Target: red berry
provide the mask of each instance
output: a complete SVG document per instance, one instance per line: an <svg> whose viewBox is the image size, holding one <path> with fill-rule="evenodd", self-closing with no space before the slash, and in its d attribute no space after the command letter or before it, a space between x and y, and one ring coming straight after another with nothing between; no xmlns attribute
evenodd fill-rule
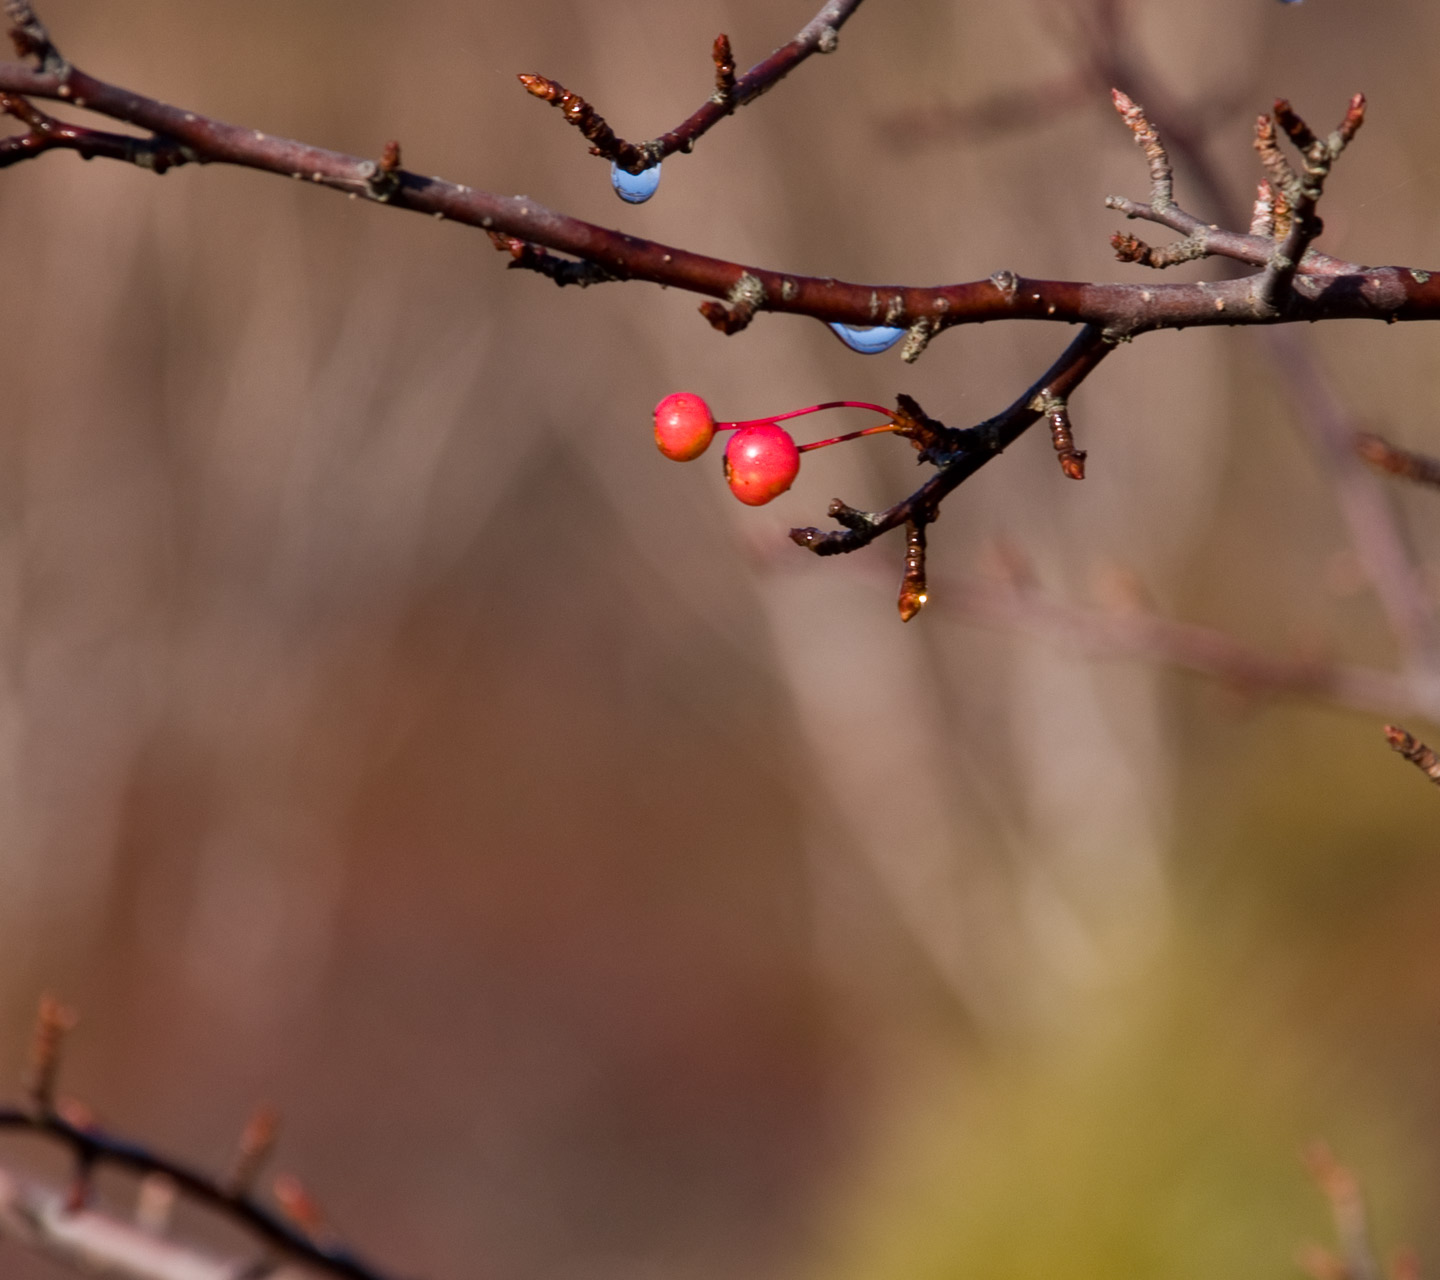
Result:
<svg viewBox="0 0 1440 1280"><path fill-rule="evenodd" d="M674 393L664 398L655 408L655 437L658 448L667 457L677 461L692 461L706 451L714 435L715 424L707 403L700 397L692 393Z"/></svg>
<svg viewBox="0 0 1440 1280"><path fill-rule="evenodd" d="M789 489L797 476L800 464L800 453L788 432L772 422L739 428L728 443L725 453L725 471L727 482L737 498L748 505L763 505Z"/></svg>

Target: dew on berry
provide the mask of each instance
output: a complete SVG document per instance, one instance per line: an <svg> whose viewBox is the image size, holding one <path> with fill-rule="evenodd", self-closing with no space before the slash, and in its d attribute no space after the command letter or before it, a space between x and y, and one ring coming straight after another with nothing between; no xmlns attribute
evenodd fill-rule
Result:
<svg viewBox="0 0 1440 1280"><path fill-rule="evenodd" d="M734 433L727 445L724 458L726 480L736 497L747 505L762 506L789 489L797 476L800 464L800 453L788 431L771 422L742 427Z"/></svg>
<svg viewBox="0 0 1440 1280"><path fill-rule="evenodd" d="M646 202L655 194L660 180L661 164L657 163L638 174L632 174L612 161L611 172L612 186L620 198L628 203L637 204Z"/></svg>
<svg viewBox="0 0 1440 1280"><path fill-rule="evenodd" d="M863 354L877 354L890 348L905 335L906 329L889 326L851 326L832 321L830 327L849 348Z"/></svg>
<svg viewBox="0 0 1440 1280"><path fill-rule="evenodd" d="M673 393L660 401L654 412L656 444L663 455L676 461L694 460L706 451L715 433L715 424L708 406L701 397L693 393Z"/></svg>

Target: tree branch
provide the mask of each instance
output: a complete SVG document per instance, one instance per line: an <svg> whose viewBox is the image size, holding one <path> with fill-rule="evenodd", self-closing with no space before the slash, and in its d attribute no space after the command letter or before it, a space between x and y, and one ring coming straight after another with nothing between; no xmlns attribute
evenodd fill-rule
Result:
<svg viewBox="0 0 1440 1280"><path fill-rule="evenodd" d="M382 190L376 190L377 162L215 120L107 83L74 68L53 73L16 63L0 63L0 93L69 103L151 132L153 146L166 139L176 160L230 164L281 175L384 204L493 231L590 262L613 275L727 299L746 277L756 282L760 298L754 310L804 315L823 321L860 325L928 326L931 333L960 324L1023 319L1098 326L1117 339L1156 329L1334 319L1440 320L1440 279L1428 272L1394 267L1363 269L1308 255L1299 267L1292 300L1283 318L1256 304L1251 282L1235 281L1155 285L1037 280L1002 271L989 279L929 287L864 284L792 274L716 258L590 224L545 208L529 198L503 196L405 170L395 170ZM1214 236L1211 249L1257 263L1268 260L1269 245L1237 232ZM92 148L95 155L145 164L143 146L133 155L117 142Z"/></svg>
<svg viewBox="0 0 1440 1280"><path fill-rule="evenodd" d="M397 143L389 143L378 163L214 120L100 81L65 63L24 0L9 0L17 46L39 65L0 64L0 89L9 110L30 125L30 133L0 143L0 153L26 159L59 146L163 169L162 162L228 163L281 174L387 205L480 227L519 265L566 285L640 279L709 296L700 309L710 325L727 334L739 333L762 311L798 314L833 323L908 329L904 359L916 359L937 332L956 325L1022 318L1084 325L1082 333L1041 380L995 419L958 433L921 414L910 434L936 473L909 497L880 513L860 512L837 500L829 509L840 530L796 529L793 539L821 555L848 552L899 526L911 527L912 570L918 566L924 531L949 493L1043 416L1049 416L1066 474L1080 478L1083 459L1069 435L1067 396L1116 343L1154 329L1350 318L1397 320L1440 319L1440 279L1420 270L1362 267L1316 254L1309 247L1320 226L1314 211L1326 176L1363 117L1358 96L1338 131L1325 141L1316 139L1285 104L1277 104L1276 117L1302 151L1304 177L1298 177L1277 152L1267 162L1277 196L1248 233L1219 230L1184 210L1174 201L1172 168L1159 132L1134 101L1117 89L1114 101L1150 164L1151 202L1144 205L1112 196L1111 207L1176 229L1185 239L1158 251L1128 236L1116 239L1121 256L1157 265L1217 254L1263 268L1245 279L1150 286L1027 279L1002 270L985 280L931 287L877 286L786 274L639 239L554 212L522 197L503 197L402 169ZM810 54L831 49L838 29L862 0L831 0L790 44L737 80L728 41L716 40L716 96L676 130L642 149L648 159L692 141L737 105L743 105ZM60 100L150 132L149 140L78 132L35 112L27 97ZM589 105L552 83L530 86L563 107L602 153L637 164ZM1391 612L1416 651L1428 648L1430 634L1396 592ZM1276 211L1283 200L1289 210L1283 243ZM924 595L907 575L910 605ZM1119 21L1114 4L1101 6L1101 16Z"/></svg>
<svg viewBox="0 0 1440 1280"><path fill-rule="evenodd" d="M833 52L837 47L839 30L864 0L829 0L820 11L792 40L737 79L729 38L723 34L716 38L711 55L716 67L716 91L680 125L649 142L634 144L621 139L592 105L557 82L535 74L520 74L519 81L534 95L560 108L567 122L577 127L591 144L590 153L610 160L629 173L637 174L656 165L675 152L690 153L698 139L728 115L762 95L813 54Z"/></svg>
<svg viewBox="0 0 1440 1280"><path fill-rule="evenodd" d="M937 518L939 505L950 492L994 458L1055 407L1056 402L1064 402L1115 345L1100 328L1088 325L1040 379L1000 414L968 430L954 431L946 428L922 449L921 460L935 463L936 473L911 495L881 513L860 512L836 498L827 513L845 527L828 533L814 528L795 528L789 533L794 542L822 556L846 553L862 548L882 533L911 521L930 523Z"/></svg>

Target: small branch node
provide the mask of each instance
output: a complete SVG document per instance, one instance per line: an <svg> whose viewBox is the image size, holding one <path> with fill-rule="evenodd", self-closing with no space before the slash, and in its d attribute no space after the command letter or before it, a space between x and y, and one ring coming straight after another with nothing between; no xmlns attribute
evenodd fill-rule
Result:
<svg viewBox="0 0 1440 1280"><path fill-rule="evenodd" d="M1399 726L1386 725L1383 730L1388 743L1394 750L1419 768L1436 784L1440 786L1440 757L1432 749Z"/></svg>
<svg viewBox="0 0 1440 1280"><path fill-rule="evenodd" d="M1210 251L1203 234L1198 231L1168 246L1157 248L1129 233L1115 232L1110 239L1118 261L1135 263L1157 269L1162 269L1207 257Z"/></svg>
<svg viewBox="0 0 1440 1280"><path fill-rule="evenodd" d="M32 57L42 73L67 77L71 68L53 43L45 26L38 18L28 0L5 0L5 14L11 24L10 37L20 57Z"/></svg>
<svg viewBox="0 0 1440 1280"><path fill-rule="evenodd" d="M1326 140L1319 139L1285 99L1275 101L1273 118L1261 116L1257 123L1255 145L1276 198L1274 250L1255 287L1256 312L1266 316L1279 314L1291 291L1298 265L1324 228L1316 211L1326 181L1340 154L1364 121L1364 95L1353 96L1340 126ZM1276 121L1301 153L1303 164L1300 174L1280 152L1276 135ZM1288 221L1283 215L1278 203L1282 196L1289 206Z"/></svg>
<svg viewBox="0 0 1440 1280"><path fill-rule="evenodd" d="M559 287L573 285L583 288L596 284L620 280L624 277L594 262L557 257L544 248L505 234L491 230L486 233L497 250L510 253L512 261L507 265L509 269L522 269L534 271L550 279Z"/></svg>
<svg viewBox="0 0 1440 1280"><path fill-rule="evenodd" d="M178 1196L178 1189L173 1179L163 1173L153 1172L145 1175L139 1183L134 1216L136 1226L150 1235L163 1236L168 1229Z"/></svg>
<svg viewBox="0 0 1440 1280"><path fill-rule="evenodd" d="M876 519L873 514L850 506L837 497L827 507L827 515L845 528L858 533L868 532L875 525Z"/></svg>
<svg viewBox="0 0 1440 1280"><path fill-rule="evenodd" d="M914 322L908 329L900 351L902 362L909 364L915 363L927 347L933 336L939 332L941 325L937 319L930 317L922 317Z"/></svg>
<svg viewBox="0 0 1440 1280"><path fill-rule="evenodd" d="M711 300L701 304L699 310L713 328L727 335L738 333L748 326L757 310L765 305L767 297L763 283L753 274L744 271L732 287L723 303Z"/></svg>
<svg viewBox="0 0 1440 1280"><path fill-rule="evenodd" d="M1018 290L1018 278L1014 272L1007 269L1003 269L993 273L989 278L991 282L1007 303L1013 303Z"/></svg>
<svg viewBox="0 0 1440 1280"><path fill-rule="evenodd" d="M1044 410L1050 428L1052 443L1064 475L1073 480L1084 480L1087 451L1076 449L1067 404L1062 400L1052 400Z"/></svg>
<svg viewBox="0 0 1440 1280"><path fill-rule="evenodd" d="M75 1013L48 993L41 998L32 1043L30 1064L25 1081L25 1089L35 1114L47 1116L55 1112L55 1090L65 1037L78 1022Z"/></svg>
<svg viewBox="0 0 1440 1280"><path fill-rule="evenodd" d="M296 1175L285 1173L274 1178L272 1189L275 1200L282 1214L313 1241L321 1242L334 1238L326 1218L318 1203Z"/></svg>
<svg viewBox="0 0 1440 1280"><path fill-rule="evenodd" d="M735 79L736 65L728 35L722 33L716 37L712 49L712 57L715 67L716 75L715 79L716 87L711 100L728 111L735 110Z"/></svg>
<svg viewBox="0 0 1440 1280"><path fill-rule="evenodd" d="M616 135L604 118L583 97L568 90L560 83L539 75L520 73L518 79L531 94L557 107L567 122L578 129L591 145L592 154L611 160L630 173L640 173L658 161L658 156L652 157L649 149L628 142Z"/></svg>
<svg viewBox="0 0 1440 1280"><path fill-rule="evenodd" d="M902 579L898 599L898 609L902 622L908 622L919 613L928 601L928 588L926 578L926 525L924 520L918 518L905 521L906 546Z"/></svg>
<svg viewBox="0 0 1440 1280"><path fill-rule="evenodd" d="M1148 162L1152 188L1151 207L1157 212L1165 212L1173 203L1173 172L1168 155L1154 127L1145 116L1142 108L1118 88L1112 90L1112 99L1116 109L1130 129Z"/></svg>
<svg viewBox="0 0 1440 1280"><path fill-rule="evenodd" d="M367 192L372 199L387 203L392 201L401 188L401 149L398 141L393 140L385 143L379 162L368 162L360 168L365 181Z"/></svg>
<svg viewBox="0 0 1440 1280"><path fill-rule="evenodd" d="M1275 190L1267 180L1262 179L1258 184L1252 215L1250 230L1250 235L1273 239L1276 233L1276 209L1277 199Z"/></svg>
<svg viewBox="0 0 1440 1280"><path fill-rule="evenodd" d="M278 1112L267 1104L260 1104L250 1116L240 1137L233 1166L225 1185L229 1195L237 1200L248 1195L262 1166L273 1150L278 1136L280 1120Z"/></svg>
<svg viewBox="0 0 1440 1280"><path fill-rule="evenodd" d="M1300 198L1300 179L1279 147L1274 121L1269 115L1261 115L1256 120L1254 146L1271 187L1278 196L1293 204Z"/></svg>
<svg viewBox="0 0 1440 1280"><path fill-rule="evenodd" d="M896 434L911 440L919 455L918 461L938 466L963 448L963 434L928 416L913 397L900 392L896 397L897 409L893 417L897 425Z"/></svg>
<svg viewBox="0 0 1440 1280"><path fill-rule="evenodd" d="M1358 455L1372 467L1417 483L1440 487L1440 460L1428 455L1399 448L1374 433L1358 433L1355 438L1355 448Z"/></svg>

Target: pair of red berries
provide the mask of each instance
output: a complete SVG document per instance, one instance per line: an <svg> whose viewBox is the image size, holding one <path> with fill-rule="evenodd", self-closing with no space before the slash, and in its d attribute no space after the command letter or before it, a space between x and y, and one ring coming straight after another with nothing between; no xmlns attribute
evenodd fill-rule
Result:
<svg viewBox="0 0 1440 1280"><path fill-rule="evenodd" d="M658 448L667 457L677 461L692 461L707 450L717 430L734 430L724 455L726 481L737 499L749 505L764 505L789 489L799 473L800 453L863 436L897 429L892 413L877 405L860 402L829 402L773 417L742 422L716 423L706 402L694 393L674 393L664 398L655 409L655 437ZM797 446L789 432L778 425L780 421L827 409L845 407L863 408L879 412L891 420L888 424L817 442Z"/></svg>

